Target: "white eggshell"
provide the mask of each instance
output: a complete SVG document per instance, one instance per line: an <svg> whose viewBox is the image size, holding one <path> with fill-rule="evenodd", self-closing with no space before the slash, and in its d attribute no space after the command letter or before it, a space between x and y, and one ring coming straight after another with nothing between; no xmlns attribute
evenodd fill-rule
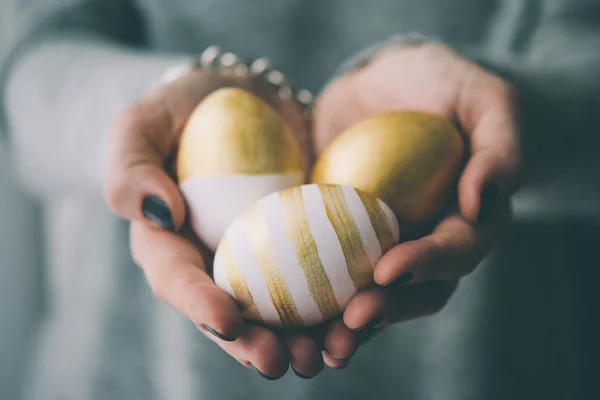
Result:
<svg viewBox="0 0 600 400"><path fill-rule="evenodd" d="M198 236L211 251L215 251L227 228L236 217L266 194L273 193L292 186L301 185L305 179L302 172L297 173L254 175L237 174L220 176L192 178L181 183L180 188L184 197L187 201L192 227Z"/></svg>
<svg viewBox="0 0 600 400"><path fill-rule="evenodd" d="M373 268L382 255L399 241L399 227L393 212L385 203L371 195L358 191L350 186L310 184L287 189L264 197L234 220L227 230L216 252L214 266L214 278L217 285L235 297L247 317L274 326L311 326L327 320L341 313L356 292L373 283Z"/></svg>

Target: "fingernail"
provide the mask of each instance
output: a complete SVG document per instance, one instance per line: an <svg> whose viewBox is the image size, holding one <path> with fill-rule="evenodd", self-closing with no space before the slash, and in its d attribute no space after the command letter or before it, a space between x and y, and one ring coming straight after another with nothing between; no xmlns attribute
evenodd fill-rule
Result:
<svg viewBox="0 0 600 400"><path fill-rule="evenodd" d="M228 337L215 330L215 329L206 324L202 324L202 328L204 329L216 337L220 339L225 341L232 342L236 340L236 338L234 338Z"/></svg>
<svg viewBox="0 0 600 400"><path fill-rule="evenodd" d="M256 369L256 371L259 375L265 379L272 381L277 380L277 378L275 378L268 376L264 374L259 370L251 363L250 364L255 371Z"/></svg>
<svg viewBox="0 0 600 400"><path fill-rule="evenodd" d="M365 325L362 327L355 329L353 329L354 332L358 332L366 329L374 327L378 325L384 321L385 317L383 314L380 314Z"/></svg>
<svg viewBox="0 0 600 400"><path fill-rule="evenodd" d="M307 380L312 378L313 377L306 376L300 373L296 370L292 364L290 364L292 370L295 374L296 375L301 378Z"/></svg>
<svg viewBox="0 0 600 400"><path fill-rule="evenodd" d="M142 203L142 207L143 213L145 217L161 226L163 228L172 231L174 230L171 211L169 210L168 206L164 201L153 195L149 195L144 198Z"/></svg>
<svg viewBox="0 0 600 400"><path fill-rule="evenodd" d="M480 207L479 213L477 219L477 224L480 224L484 222L492 211L496 203L499 196L499 188L496 184L492 183L487 185L483 191L481 196Z"/></svg>
<svg viewBox="0 0 600 400"><path fill-rule="evenodd" d="M399 285L403 285L408 283L414 278L413 273L409 272L403 272L399 277L384 284L383 287L386 287L392 284Z"/></svg>

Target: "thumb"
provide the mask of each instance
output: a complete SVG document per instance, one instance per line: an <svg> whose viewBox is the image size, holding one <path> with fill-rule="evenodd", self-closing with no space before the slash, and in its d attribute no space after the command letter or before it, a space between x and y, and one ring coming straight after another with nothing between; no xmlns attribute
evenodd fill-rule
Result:
<svg viewBox="0 0 600 400"><path fill-rule="evenodd" d="M458 188L459 204L463 216L470 222L480 223L489 213L497 201L513 194L520 187L522 176L521 154L519 133L514 108L515 99L511 87L496 79L485 74L482 80L470 90L465 91L458 106L458 115L470 145L471 154L460 179Z"/></svg>
<svg viewBox="0 0 600 400"><path fill-rule="evenodd" d="M105 184L105 196L108 204L114 212L123 218L133 221L149 220L168 230L174 230L182 225L185 215L183 200L176 184L166 172L164 168L165 161L174 147L175 139L173 133L172 119L164 105L152 100L142 100L128 107L115 120L110 131L108 169Z"/></svg>
<svg viewBox="0 0 600 400"><path fill-rule="evenodd" d="M499 200L511 195L515 188L515 184L512 172L512 168L507 168L502 160L492 151L482 151L474 154L468 163L459 182L459 204L463 215L468 220L475 223L482 223L495 207Z"/></svg>
<svg viewBox="0 0 600 400"><path fill-rule="evenodd" d="M123 218L134 221L150 220L166 229L175 230L182 226L185 216L185 203L176 183L165 171L166 163L176 147L183 127L193 109L205 95L216 89L219 82L204 71L194 71L148 94L122 111L113 122L109 136L108 169L105 184L105 196L108 204L114 212Z"/></svg>

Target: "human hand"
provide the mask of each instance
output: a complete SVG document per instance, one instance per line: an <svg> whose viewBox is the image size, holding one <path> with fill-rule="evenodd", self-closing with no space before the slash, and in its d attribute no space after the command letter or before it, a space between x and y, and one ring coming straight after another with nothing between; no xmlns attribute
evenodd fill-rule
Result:
<svg viewBox="0 0 600 400"><path fill-rule="evenodd" d="M254 366L264 378L275 379L284 375L290 364L301 376L312 377L323 369L322 347L333 346L332 352L343 358L355 348L354 334L339 320L330 325L302 331L282 333L244 321L235 300L214 284L211 275L210 254L193 233L186 221L186 206L173 175L173 157L183 128L194 107L209 93L223 86L236 86L249 90L265 100L287 121L294 132L305 155L310 160L308 125L299 108L290 101L283 101L256 76L236 76L233 71L217 73L209 70L196 70L154 90L124 109L114 122L110 133L108 169L105 192L107 202L115 213L131 222L131 249L134 261L142 268L148 282L156 296L193 322L203 333L241 363L249 367Z"/></svg>
<svg viewBox="0 0 600 400"><path fill-rule="evenodd" d="M493 246L510 222L510 197L520 185L521 165L519 137L514 110L514 92L507 83L446 47L436 43L421 43L413 45L391 45L379 52L367 65L343 75L331 83L318 98L315 105L314 142L317 153L323 150L338 133L362 119L387 111L404 109L425 111L445 116L457 125L464 134L470 156L459 180L457 210L450 213L429 233L404 241L384 255L374 269L374 278L378 286L359 292L351 301L345 311L343 319L347 327L357 331L408 320L438 312L448 302L461 277L471 273Z"/></svg>

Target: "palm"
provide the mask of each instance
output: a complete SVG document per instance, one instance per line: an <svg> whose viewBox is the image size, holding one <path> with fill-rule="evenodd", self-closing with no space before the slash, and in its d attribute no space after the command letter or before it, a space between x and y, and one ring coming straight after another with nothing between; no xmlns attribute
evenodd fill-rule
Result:
<svg viewBox="0 0 600 400"><path fill-rule="evenodd" d="M439 48L435 51L419 51L415 50L383 53L365 68L345 75L332 83L317 101L315 109L314 141L317 153L321 150L340 132L360 120L382 112L400 109L416 109L443 115L455 120L456 107L462 92L474 70L474 66L448 50L443 50L448 56L440 63Z"/></svg>

